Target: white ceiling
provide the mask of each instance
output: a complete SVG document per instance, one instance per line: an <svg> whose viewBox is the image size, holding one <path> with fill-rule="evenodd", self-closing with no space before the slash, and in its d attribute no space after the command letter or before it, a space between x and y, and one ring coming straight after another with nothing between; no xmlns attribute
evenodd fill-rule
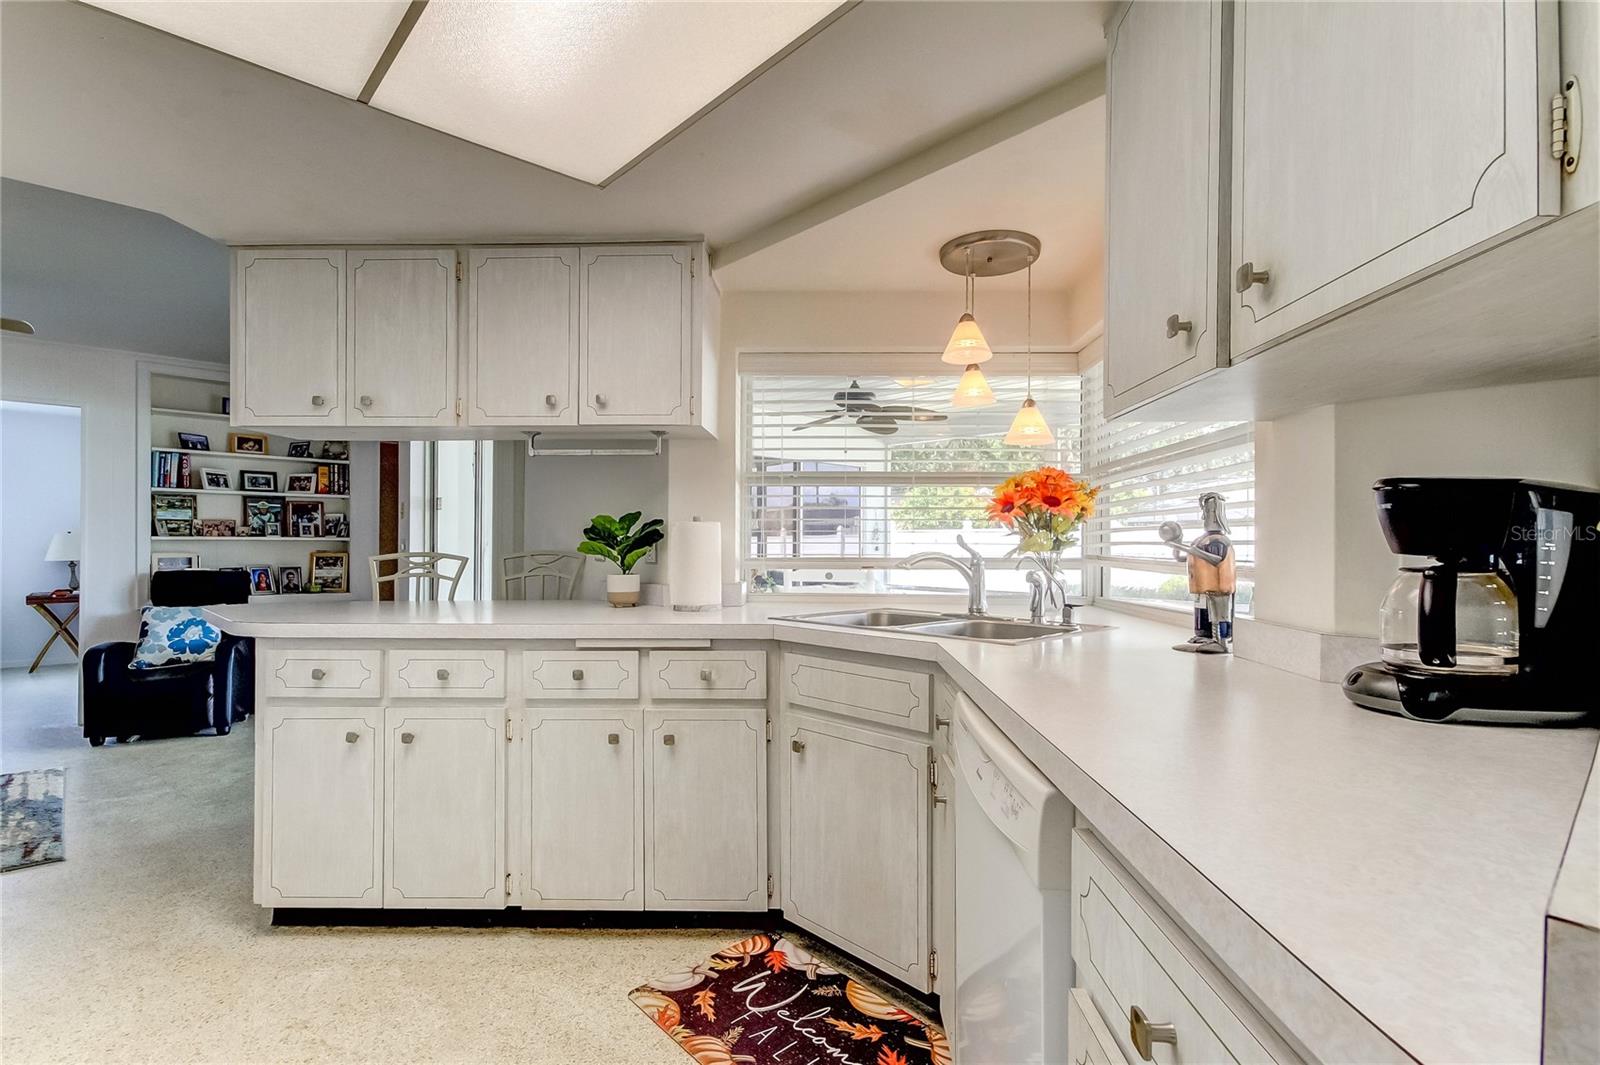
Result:
<svg viewBox="0 0 1600 1065"><path fill-rule="evenodd" d="M1101 269L1103 246L1105 119L1103 96L717 270L724 291L915 291L960 290L961 278L946 271L938 261L938 249L952 237L977 229L1020 229L1041 238L1041 255L1033 270L1034 290L1067 290ZM1024 288L1025 273L978 279L979 305L986 290Z"/></svg>
<svg viewBox="0 0 1600 1065"><path fill-rule="evenodd" d="M716 245L737 241L1102 62L1105 2L869 2L850 10L603 190L81 4L7 1L0 3L0 168L5 176L162 213L212 238L232 243L498 241L704 236ZM940 231L1020 224L1011 214L981 218L942 221ZM1068 240L1047 237L1047 259Z"/></svg>

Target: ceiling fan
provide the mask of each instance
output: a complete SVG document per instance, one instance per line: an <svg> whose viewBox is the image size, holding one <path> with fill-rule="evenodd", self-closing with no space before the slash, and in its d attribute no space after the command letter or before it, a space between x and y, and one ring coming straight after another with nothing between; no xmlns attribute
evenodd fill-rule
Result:
<svg viewBox="0 0 1600 1065"><path fill-rule="evenodd" d="M849 388L833 393L836 410L809 413L824 415L815 420L795 427L794 432L817 427L848 418L856 427L878 435L892 435L900 430L900 422L939 422L947 420L947 415L931 409L905 405L881 405L874 403L876 393L860 388L858 381L852 380Z"/></svg>

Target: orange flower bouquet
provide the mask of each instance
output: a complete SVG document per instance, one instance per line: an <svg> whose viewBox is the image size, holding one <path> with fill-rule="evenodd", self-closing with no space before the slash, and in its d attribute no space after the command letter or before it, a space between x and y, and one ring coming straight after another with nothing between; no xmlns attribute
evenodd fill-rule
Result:
<svg viewBox="0 0 1600 1065"><path fill-rule="evenodd" d="M1099 489L1074 478L1059 468L1045 466L1013 476L994 489L987 510L988 516L1017 534L1020 540L1011 553L1041 556L1041 561L1055 561L1063 551L1075 542L1074 534L1081 523L1092 514Z"/></svg>

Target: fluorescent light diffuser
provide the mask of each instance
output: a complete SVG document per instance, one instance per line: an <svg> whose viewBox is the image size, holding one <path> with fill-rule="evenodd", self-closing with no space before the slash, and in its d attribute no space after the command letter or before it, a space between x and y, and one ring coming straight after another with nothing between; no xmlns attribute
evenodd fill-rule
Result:
<svg viewBox="0 0 1600 1065"><path fill-rule="evenodd" d="M431 0L370 102L377 108L591 183L603 182L801 36L839 6L837 0L789 0L785 2L652 2L648 0L590 0L579 2L483 3L470 0Z"/></svg>
<svg viewBox="0 0 1600 1065"><path fill-rule="evenodd" d="M193 2L189 0L87 0L95 6L302 81L355 99L376 65L407 8L407 0L229 0L225 2Z"/></svg>

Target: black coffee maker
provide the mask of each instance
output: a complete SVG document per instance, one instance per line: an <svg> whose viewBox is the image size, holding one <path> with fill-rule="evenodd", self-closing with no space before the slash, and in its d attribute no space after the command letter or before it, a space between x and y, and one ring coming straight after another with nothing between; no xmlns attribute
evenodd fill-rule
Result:
<svg viewBox="0 0 1600 1065"><path fill-rule="evenodd" d="M1357 667L1344 679L1344 693L1358 705L1419 720L1538 724L1582 722L1600 711L1596 667L1600 662L1600 491L1531 480L1476 478L1388 478L1374 484L1380 526L1393 553L1423 560L1403 567L1380 608L1382 660Z"/></svg>

